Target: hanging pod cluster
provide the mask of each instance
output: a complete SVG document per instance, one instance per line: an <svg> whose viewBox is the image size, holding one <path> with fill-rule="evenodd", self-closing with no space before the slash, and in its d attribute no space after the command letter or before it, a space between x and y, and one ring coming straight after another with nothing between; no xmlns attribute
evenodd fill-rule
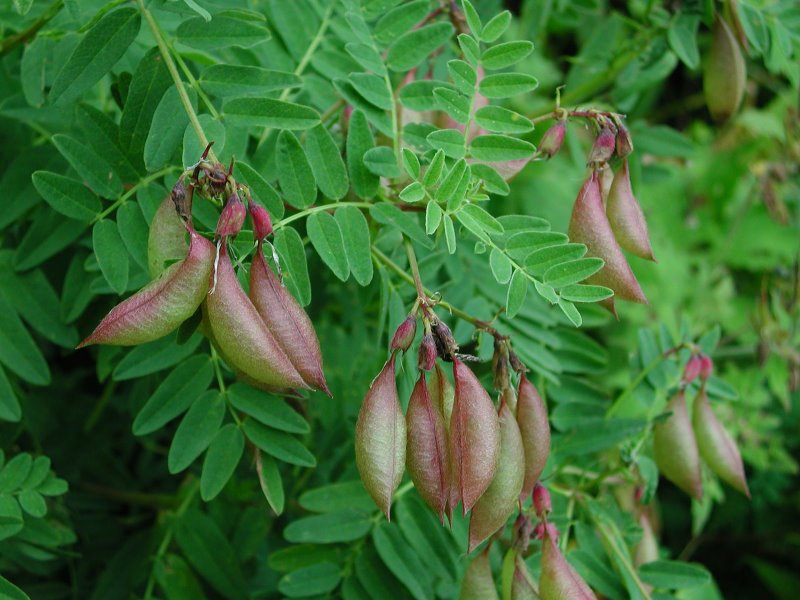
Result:
<svg viewBox="0 0 800 600"><path fill-rule="evenodd" d="M148 237L148 267L153 281L110 311L93 332L79 347L91 344L136 345L162 338L197 316L200 329L241 381L266 390L282 393L315 387L330 395L325 380L319 343L310 319L267 263L263 250L264 240L273 231L268 212L250 198L248 188L237 183L223 166L206 160L207 149L199 163L181 177L154 215ZM249 211L257 246L251 263L249 293L242 288L233 266L229 242L242 228ZM195 195L223 205L214 236L215 244L196 232L192 222L192 205Z"/></svg>
<svg viewBox="0 0 800 600"><path fill-rule="evenodd" d="M685 369L681 388L671 399L664 410L673 414L655 425L653 439L655 459L661 473L678 487L697 500L703 498L701 462L705 463L717 476L738 491L750 497L741 455L733 439L716 417L709 402L706 391L706 382L712 371L712 363L710 357L694 355L689 360ZM698 376L702 381L690 415L685 395L685 386Z"/></svg>
<svg viewBox="0 0 800 600"><path fill-rule="evenodd" d="M464 515L470 511L469 552L503 527L522 497L529 496L546 463L550 445L550 431L546 408L535 388L522 373L516 393L508 384L508 343L495 350L504 357L494 361L496 380L498 371L506 372L498 408L473 372L465 363L448 327L423 309L425 330L418 352L419 376L409 399L407 413L402 412L395 381L395 362L398 354L409 349L416 333L417 317L412 314L398 327L391 344L391 356L371 385L360 410L355 437L357 467L365 488L389 519L392 497L407 468L418 493L443 522L446 514L451 517L460 503ZM444 367L444 362L452 364L452 380ZM525 369L514 356L514 363L520 370Z"/></svg>

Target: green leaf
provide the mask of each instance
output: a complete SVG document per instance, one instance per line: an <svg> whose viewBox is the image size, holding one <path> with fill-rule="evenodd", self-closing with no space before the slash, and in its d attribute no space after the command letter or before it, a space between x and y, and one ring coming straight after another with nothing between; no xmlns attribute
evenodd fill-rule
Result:
<svg viewBox="0 0 800 600"><path fill-rule="evenodd" d="M144 163L148 171L156 171L169 163L176 151L184 136L184 132L189 124L189 119L183 107L177 88L171 86L163 95L154 112L143 150ZM191 88L187 91L193 107L196 109L196 93Z"/></svg>
<svg viewBox="0 0 800 600"><path fill-rule="evenodd" d="M12 306L6 299L4 294L0 294L0 364L4 365L11 371L26 381L34 385L46 385L50 383L50 372L47 364L40 350L20 320Z"/></svg>
<svg viewBox="0 0 800 600"><path fill-rule="evenodd" d="M305 251L302 239L296 230L290 227L281 227L275 234L275 246L280 256L284 283L302 306L308 305L311 300L311 291Z"/></svg>
<svg viewBox="0 0 800 600"><path fill-rule="evenodd" d="M373 34L376 41L384 45L389 44L424 19L429 12L430 0L416 0L414 1L405 3L390 10L383 15L377 22L374 28Z"/></svg>
<svg viewBox="0 0 800 600"><path fill-rule="evenodd" d="M540 248L567 243L567 235L559 232L543 231L522 231L511 236L506 243L506 249L511 252L526 256Z"/></svg>
<svg viewBox="0 0 800 600"><path fill-rule="evenodd" d="M383 75L386 71L382 58L376 51L373 46L363 43L349 43L345 45L345 49L349 55L365 69Z"/></svg>
<svg viewBox="0 0 800 600"><path fill-rule="evenodd" d="M561 309L563 313L571 322L576 327L580 327L582 323L582 318L575 305L563 298L559 298L558 303L559 308Z"/></svg>
<svg viewBox="0 0 800 600"><path fill-rule="evenodd" d="M244 450L244 437L240 429L234 423L229 423L218 430L207 451L203 464L201 476L200 491L203 501L210 501L220 493L230 479L239 463Z"/></svg>
<svg viewBox="0 0 800 600"><path fill-rule="evenodd" d="M452 218L449 214L444 214L443 217L444 228L446 244L448 249L449 254L454 254L457 249L457 243L454 226Z"/></svg>
<svg viewBox="0 0 800 600"><path fill-rule="evenodd" d="M333 216L326 212L317 212L310 215L307 219L307 232L313 246L324 262L340 280L346 281L349 276L349 266L341 231L337 222Z"/></svg>
<svg viewBox="0 0 800 600"><path fill-rule="evenodd" d="M0 420L12 422L19 422L22 416L21 406L3 368L0 366Z"/></svg>
<svg viewBox="0 0 800 600"><path fill-rule="evenodd" d="M502 73L485 76L481 81L479 87L480 93L487 98L496 99L506 98L531 92L538 87L538 81L535 77L521 73Z"/></svg>
<svg viewBox="0 0 800 600"><path fill-rule="evenodd" d="M401 210L395 205L387 203L379 203L370 207L370 213L377 222L397 228L412 240L427 248L432 248L433 244L413 216Z"/></svg>
<svg viewBox="0 0 800 600"><path fill-rule="evenodd" d="M479 37L483 28L481 20L476 10L470 1L471 0L462 0L462 5L465 18L470 29L475 36Z"/></svg>
<svg viewBox="0 0 800 600"><path fill-rule="evenodd" d="M349 181L346 168L338 146L325 126L320 124L311 129L306 133L305 144L305 151L319 189L326 197L338 200L344 197L349 189Z"/></svg>
<svg viewBox="0 0 800 600"><path fill-rule="evenodd" d="M427 204L426 211L426 218L425 227L426 233L430 235L436 232L442 220L443 212L437 202L432 201Z"/></svg>
<svg viewBox="0 0 800 600"><path fill-rule="evenodd" d="M398 529L387 524L382 524L373 530L372 538L379 556L389 569L405 586L416 600L425 600L430 597L428 591L432 585L430 573L426 566L422 564L416 554L403 537Z"/></svg>
<svg viewBox="0 0 800 600"><path fill-rule="evenodd" d="M416 154L411 150L407 148L403 148L401 154L404 169L408 175L414 179L418 179L420 175L420 170L421 168L419 160Z"/></svg>
<svg viewBox="0 0 800 600"><path fill-rule="evenodd" d="M178 427L170 447L168 457L168 471L174 474L182 471L191 465L209 446L219 430L224 418L226 409L224 397L218 392L213 390L208 390L194 401Z"/></svg>
<svg viewBox="0 0 800 600"><path fill-rule="evenodd" d="M214 150L217 154L223 152L226 140L226 129L224 124L220 121L216 120L209 114L201 114L198 118L201 127L210 142L214 142ZM184 166L194 165L199 159L205 148L205 143L200 140L194 127L191 124L186 127L183 137L183 144L182 161Z"/></svg>
<svg viewBox="0 0 800 600"><path fill-rule="evenodd" d="M292 433L308 433L310 429L305 419L282 399L271 395L241 383L236 383L228 388L226 393L229 401L234 408L245 413L260 422L273 428Z"/></svg>
<svg viewBox="0 0 800 600"><path fill-rule="evenodd" d="M524 266L531 274L539 276L543 274L551 267L563 262L581 258L585 255L587 249L584 244L572 243L563 244L541 248L528 254L525 260Z"/></svg>
<svg viewBox="0 0 800 600"><path fill-rule="evenodd" d="M452 89L442 87L434 89L434 97L436 98L439 108L444 111L457 122L464 124L468 122L470 114L470 98Z"/></svg>
<svg viewBox="0 0 800 600"><path fill-rule="evenodd" d="M336 209L334 216L340 228L350 270L359 285L366 286L371 282L373 275L373 269L370 234L367 221L362 211L352 206L344 206Z"/></svg>
<svg viewBox="0 0 800 600"><path fill-rule="evenodd" d="M700 66L700 57L697 42L697 31L700 20L698 15L680 12L673 19L667 31L667 39L671 48L682 62L690 69L694 70Z"/></svg>
<svg viewBox="0 0 800 600"><path fill-rule="evenodd" d="M483 208L475 204L468 204L463 207L462 212L467 214L476 221L480 223L483 229L494 234L502 234L504 231L503 225L494 217Z"/></svg>
<svg viewBox="0 0 800 600"><path fill-rule="evenodd" d="M401 87L398 96L400 103L406 108L416 111L426 111L438 109L438 102L434 95L434 89L448 87L448 83L441 81L424 79L413 81Z"/></svg>
<svg viewBox="0 0 800 600"><path fill-rule="evenodd" d="M603 286L578 284L579 285L570 285L562 288L559 293L562 299L572 302L582 302L584 303L597 302L613 296L613 290Z"/></svg>
<svg viewBox="0 0 800 600"><path fill-rule="evenodd" d="M523 133L533 129L533 123L527 118L515 112L501 107L493 106L487 106L478 110L475 115L475 120L481 127L490 131L502 133Z"/></svg>
<svg viewBox="0 0 800 600"><path fill-rule="evenodd" d="M338 511L297 519L289 523L283 531L284 538L290 543L315 543L324 544L354 541L361 538L368 533L372 526L371 512L348 509Z"/></svg>
<svg viewBox="0 0 800 600"><path fill-rule="evenodd" d="M273 219L278 220L282 218L284 213L284 205L276 191L257 171L247 164L237 161L235 165L235 174L237 179L249 186L251 193L255 200L261 203L268 211Z"/></svg>
<svg viewBox="0 0 800 600"><path fill-rule="evenodd" d="M399 177L401 173L394 154L391 148L387 146L380 146L370 149L364 154L363 161L366 167L374 174L382 177L391 178Z"/></svg>
<svg viewBox="0 0 800 600"><path fill-rule="evenodd" d="M573 432L564 435L558 449L559 457L563 458L567 456L589 454L609 448L639 433L645 425L644 421L633 419L611 419L601 418L594 421L588 420Z"/></svg>
<svg viewBox="0 0 800 600"><path fill-rule="evenodd" d="M348 509L359 510L369 513L373 511L375 507L374 503L367 493L360 479L355 481L341 482L330 484L303 492L298 499L300 506L310 511L320 513L329 513Z"/></svg>
<svg viewBox="0 0 800 600"><path fill-rule="evenodd" d="M341 578L341 570L338 565L328 562L322 562L293 571L283 576L278 583L278 591L290 598L305 597L326 594L336 588Z"/></svg>
<svg viewBox="0 0 800 600"><path fill-rule="evenodd" d="M79 181L53 173L45 171L35 171L32 176L32 180L36 189L53 210L69 218L84 221L88 221L94 218L101 210L101 202L92 192Z"/></svg>
<svg viewBox="0 0 800 600"><path fill-rule="evenodd" d="M252 20L248 20L217 14L209 25L203 17L194 17L183 21L178 27L176 33L179 42L193 48L204 50L222 50L232 46L236 47L249 48L270 40L269 30Z"/></svg>
<svg viewBox="0 0 800 600"><path fill-rule="evenodd" d="M100 269L107 282L117 294L121 294L126 290L129 276L129 263L128 254L118 230L117 225L114 221L104 219L99 221L94 225L92 234L93 248Z"/></svg>
<svg viewBox="0 0 800 600"><path fill-rule="evenodd" d="M490 254L490 267L495 278L498 283L505 284L510 281L512 274L512 264L510 259L501 251L496 248L493 248Z"/></svg>
<svg viewBox="0 0 800 600"><path fill-rule="evenodd" d="M423 178L422 183L429 188L435 186L438 182L444 169L445 159L445 151L441 149L437 150L428 167ZM463 137L462 139L462 148L463 146Z"/></svg>
<svg viewBox="0 0 800 600"><path fill-rule="evenodd" d="M477 74L474 68L467 62L460 60L450 60L447 64L449 73L454 82L457 89L471 98L474 94L474 90L477 80Z"/></svg>
<svg viewBox="0 0 800 600"><path fill-rule="evenodd" d="M489 20L480 32L480 37L482 41L489 43L493 42L499 38L507 29L511 21L511 14L507 9Z"/></svg>
<svg viewBox="0 0 800 600"><path fill-rule="evenodd" d="M419 202L425 198L425 187L419 182L414 181L407 186L399 193L399 197L403 202L412 203Z"/></svg>
<svg viewBox="0 0 800 600"><path fill-rule="evenodd" d="M201 600L206 600L201 584L183 558L174 554L168 553L165 557L156 559L153 565L153 573L167 600L187 600L192 597Z"/></svg>
<svg viewBox="0 0 800 600"><path fill-rule="evenodd" d="M682 589L696 587L711 582L711 576L704 566L680 561L664 560L658 560L641 565L639 569L641 580L657 588L672 589Z"/></svg>
<svg viewBox="0 0 800 600"><path fill-rule="evenodd" d="M120 381L136 378L172 367L191 355L198 346L203 338L199 335L192 336L186 343L176 344L176 334L174 333L161 339L138 346L126 354L113 370L113 380Z"/></svg>
<svg viewBox="0 0 800 600"><path fill-rule="evenodd" d="M384 110L390 110L393 106L393 99L391 94L385 83L384 79L374 74L362 73L354 73L349 75L349 79L356 91L368 101L377 107Z"/></svg>
<svg viewBox="0 0 800 600"><path fill-rule="evenodd" d="M353 191L359 198L368 199L373 197L377 192L379 185L379 177L370 172L363 160L364 156L375 144L365 116L361 110L354 110L351 116L346 144L347 164Z"/></svg>
<svg viewBox="0 0 800 600"><path fill-rule="evenodd" d="M316 467L316 459L303 444L290 434L264 425L249 418L244 424L244 433L255 446L270 455L282 461L304 467Z"/></svg>
<svg viewBox="0 0 800 600"><path fill-rule="evenodd" d="M475 163L471 165L472 174L477 177L483 180L484 186L487 192L500 195L508 195L510 191L509 185L497 171L488 165Z"/></svg>
<svg viewBox="0 0 800 600"><path fill-rule="evenodd" d="M0 596L5 600L31 600L29 596L22 590L1 575L0 576Z"/></svg>
<svg viewBox="0 0 800 600"><path fill-rule="evenodd" d="M268 98L245 98L232 99L226 102L223 107L224 114L231 122L243 125L298 130L310 129L320 123L319 114L311 108L301 105Z"/></svg>
<svg viewBox="0 0 800 600"><path fill-rule="evenodd" d="M518 160L530 157L535 151L535 147L529 142L508 136L491 134L493 135L480 135L473 139L470 146L470 152L473 157L479 160L485 160L491 162L495 162L513 160Z"/></svg>
<svg viewBox="0 0 800 600"><path fill-rule="evenodd" d="M457 159L463 158L465 154L465 147L464 134L460 131L456 129L440 129L432 132L427 136L427 140L433 148L443 151L446 156Z"/></svg>
<svg viewBox="0 0 800 600"><path fill-rule="evenodd" d="M187 410L208 388L214 376L213 366L208 355L197 355L191 357L172 371L156 389L136 416L133 425L133 433L138 436L149 434L161 428L167 423Z"/></svg>
<svg viewBox="0 0 800 600"><path fill-rule="evenodd" d="M82 97L84 93L102 78L119 61L138 34L140 27L141 19L138 9L131 7L124 7L108 13L95 24L77 45L68 59L56 76L49 94L49 101L57 105L64 105Z"/></svg>
<svg viewBox="0 0 800 600"><path fill-rule="evenodd" d="M106 160L89 147L69 136L61 134L53 135L52 141L59 151L88 184L96 194L106 198L114 198L121 194L123 189L121 180Z"/></svg>
<svg viewBox="0 0 800 600"><path fill-rule="evenodd" d="M463 33L457 36L458 43L466 59L473 65L477 66L480 60L480 47L478 42L470 35Z"/></svg>
<svg viewBox="0 0 800 600"><path fill-rule="evenodd" d="M521 270L517 269L513 274L508 289L506 304L506 313L509 318L513 318L518 312L524 303L527 294L528 282L527 278Z"/></svg>
<svg viewBox="0 0 800 600"><path fill-rule="evenodd" d="M37 266L79 238L86 229L85 223L69 219L64 219L60 214L50 210L42 210L34 217L33 221L17 246L13 262L16 270L26 270Z"/></svg>
<svg viewBox="0 0 800 600"><path fill-rule="evenodd" d="M272 91L289 89L302 86L302 79L293 73L273 70L251 65L219 64L212 64L203 71L199 81L202 88L212 95L223 98L230 97L255 96L263 96Z"/></svg>
<svg viewBox="0 0 800 600"><path fill-rule="evenodd" d="M604 261L599 258L592 257L588 258L582 258L560 263L549 268L543 275L543 282L557 289L558 288L577 283L585 279L600 270L604 266Z"/></svg>
<svg viewBox="0 0 800 600"><path fill-rule="evenodd" d="M503 43L487 48L481 56L481 64L488 70L496 70L506 68L513 65L528 56L533 50L533 44L529 41L520 40Z"/></svg>
<svg viewBox="0 0 800 600"><path fill-rule="evenodd" d="M19 494L18 498L21 508L30 515L36 518L41 518L47 515L47 505L42 495L38 492L34 490L24 490Z"/></svg>
<svg viewBox="0 0 800 600"><path fill-rule="evenodd" d="M316 199L317 191L316 183L313 172L305 153L296 136L291 131L285 130L279 134L278 141L276 163L277 167L279 184L287 202L293 206L303 209L313 204Z"/></svg>
<svg viewBox="0 0 800 600"><path fill-rule="evenodd" d="M451 36L454 30L452 25L448 22L440 22L429 24L408 32L399 37L389 48L387 56L387 64L390 69L396 71L409 71L418 65L434 51L445 43Z"/></svg>
<svg viewBox="0 0 800 600"><path fill-rule="evenodd" d="M137 202L127 202L117 209L116 220L120 236L129 254L143 270L148 270L148 251L147 247L149 226Z"/></svg>
<svg viewBox="0 0 800 600"><path fill-rule="evenodd" d="M32 456L28 453L20 453L10 459L0 471L0 493L9 493L17 491L21 486L28 476L32 468L34 462Z"/></svg>

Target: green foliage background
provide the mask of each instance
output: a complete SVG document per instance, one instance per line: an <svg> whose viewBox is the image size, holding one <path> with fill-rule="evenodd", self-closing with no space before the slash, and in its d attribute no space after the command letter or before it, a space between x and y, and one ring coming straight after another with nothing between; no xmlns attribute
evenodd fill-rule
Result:
<svg viewBox="0 0 800 600"><path fill-rule="evenodd" d="M379 51L399 38L399 18L378 25L397 0L161 1L144 3L15 0L0 7L0 463L0 596L14 598L112 598L456 597L466 565L466 520L444 529L404 483L390 524L381 519L357 479L352 442L355 419L365 391L386 357L387 338L414 302L400 233L414 240L425 284L452 305L487 321L508 305L512 314L497 318L547 398L555 437L546 479L562 489L581 490L586 502L555 493L555 521L569 536L569 558L594 589L610 598L644 597L642 582L656 586L654 597L705 598L798 597L798 499L798 331L800 10L793 1L739 0L749 67L744 105L730 123L713 125L703 105L701 73L713 1L487 0L475 3L484 23L507 7L515 15L497 43L531 39L536 49L506 70L536 76L539 88L500 101L528 117L551 112L559 85L564 108L593 108L626 113L636 150L631 159L634 189L647 217L658 264L631 260L650 305L618 304L619 322L593 304L553 306L520 276L516 285L492 272L488 259L498 220L470 210L488 189L486 210L508 227L516 214L545 218L554 232L566 231L575 195L583 180L591 133L580 121L570 121L564 147L550 162L530 162L504 193L473 172L476 188L461 193L438 228L391 207L408 181L392 151L394 112L403 108L380 86L385 77L396 90L406 70L429 58L434 78L448 80L447 62L461 52L444 25L429 47L419 41L387 52L388 72ZM112 305L147 282L147 223L181 171L196 160L203 146L185 111L161 51L174 57L203 131L223 162L237 157L237 175L272 212L288 287L311 313L321 341L332 400L318 393L293 405L258 395L234 379L197 332L185 341L172 336L140 348L72 350ZM680 361L654 362L660 352L690 339L712 354L718 371L709 388L717 414L741 447L753 496L749 502L707 474L704 501L690 501L649 467L649 425L680 378ZM638 570L630 564L641 531L631 511L632 480L654 493L662 561ZM464 348L488 360L492 341L441 309ZM434 154L413 127L403 134L424 164ZM255 80L223 65L260 66L284 73ZM412 352L397 382L405 401L415 378ZM265 118L252 98L291 100ZM212 231L217 208L196 205L196 220ZM356 106L347 140L342 135L344 104ZM548 123L513 138L535 144ZM495 544L491 556L499 582L503 544ZM504 141L499 150L505 159L523 142ZM235 245L243 255L253 246L245 231ZM424 17L440 2L412 2ZM312 207L337 202L335 218ZM539 556L534 544L527 565L536 574ZM375 197L379 174L392 184ZM348 49L344 44L372 37L374 43ZM489 368L475 367L488 385Z"/></svg>

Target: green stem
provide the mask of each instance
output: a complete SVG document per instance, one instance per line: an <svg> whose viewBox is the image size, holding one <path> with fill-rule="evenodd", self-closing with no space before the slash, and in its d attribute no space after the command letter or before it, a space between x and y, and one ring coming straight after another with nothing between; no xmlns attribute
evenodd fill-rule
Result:
<svg viewBox="0 0 800 600"><path fill-rule="evenodd" d="M14 48L25 43L36 35L36 33L56 15L60 11L63 6L63 0L56 0L44 11L40 17L25 30L10 36L0 41L0 57L4 56Z"/></svg>
<svg viewBox="0 0 800 600"><path fill-rule="evenodd" d="M613 417L620 410L623 403L635 390L653 370L655 370L672 352L666 352L661 354L650 362L631 382L614 402L607 412L607 417Z"/></svg>
<svg viewBox="0 0 800 600"><path fill-rule="evenodd" d="M169 166L147 176L142 179L134 185L107 208L100 213L92 220L90 224L94 223L101 220L113 212L123 204L141 188L162 177L174 171L182 170L173 166Z"/></svg>

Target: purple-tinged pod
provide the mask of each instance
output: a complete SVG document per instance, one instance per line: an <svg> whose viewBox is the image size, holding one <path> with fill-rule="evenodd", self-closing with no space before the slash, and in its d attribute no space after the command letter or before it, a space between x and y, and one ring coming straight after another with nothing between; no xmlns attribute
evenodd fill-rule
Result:
<svg viewBox="0 0 800 600"><path fill-rule="evenodd" d="M453 385L447 376L440 364L436 363L428 383L429 394L435 407L443 416L446 429L449 430L455 397L455 390Z"/></svg>
<svg viewBox="0 0 800 600"><path fill-rule="evenodd" d="M253 231L255 240L260 241L264 239L273 232L273 227L269 213L263 206L251 199L248 203L248 209L250 213L253 224Z"/></svg>
<svg viewBox="0 0 800 600"><path fill-rule="evenodd" d="M418 369L425 371L429 371L433 369L436 364L437 352L436 344L433 335L427 334L423 336L418 353Z"/></svg>
<svg viewBox="0 0 800 600"><path fill-rule="evenodd" d="M453 362L453 371L455 384L455 396L449 431L454 483L451 487L450 510L454 509L460 500L463 505L463 515L468 512L488 488L495 476L500 448L500 431L497 413L489 396L479 381L468 367L455 356Z"/></svg>
<svg viewBox="0 0 800 600"><path fill-rule="evenodd" d="M499 598L492 574L488 552L488 548L475 557L466 570L460 591L459 600L499 600Z"/></svg>
<svg viewBox="0 0 800 600"><path fill-rule="evenodd" d="M510 596L511 600L539 600L539 596L537 592L536 587L525 562L519 554L515 558L515 566L512 578Z"/></svg>
<svg viewBox="0 0 800 600"><path fill-rule="evenodd" d="M597 173L593 171L582 186L575 202L569 228L569 236L571 241L585 244L588 249L587 255L602 258L605 262L604 268L587 279L587 283L605 286L613 290L617 299L647 304L647 300L616 240L604 210ZM609 302L613 312L613 297Z"/></svg>
<svg viewBox="0 0 800 600"><path fill-rule="evenodd" d="M170 266L155 280L111 310L95 329L93 333L80 343L78 348L91 344L138 345L158 339L175 330L180 324L193 315L206 296L215 256L215 248L213 244L195 232L190 230L190 241L188 253L183 260Z"/></svg>
<svg viewBox="0 0 800 600"><path fill-rule="evenodd" d="M167 196L156 211L151 222L148 237L148 269L151 278L155 279L168 267L168 263L183 259L187 254L186 227L177 212L171 196Z"/></svg>
<svg viewBox="0 0 800 600"><path fill-rule="evenodd" d="M744 467L740 453L734 440L719 421L714 413L706 394L705 388L702 387L694 402L692 423L700 454L703 460L718 477L746 496L750 498Z"/></svg>
<svg viewBox="0 0 800 600"><path fill-rule="evenodd" d="M471 512L469 529L468 552L472 552L476 547L505 525L518 502L524 479L525 466L523 445L519 427L508 405L502 404L498 416L500 435L500 448L494 477L490 485L480 497Z"/></svg>
<svg viewBox="0 0 800 600"><path fill-rule="evenodd" d="M604 126L596 138L591 149L588 161L591 165L604 163L611 159L614 153L616 145L616 136L614 132L610 127Z"/></svg>
<svg viewBox="0 0 800 600"><path fill-rule="evenodd" d="M683 391L676 393L667 405L664 411L671 411L672 415L654 426L653 442L656 462L661 474L671 481L686 493L698 500L702 499L702 484L700 458L697 444Z"/></svg>
<svg viewBox="0 0 800 600"><path fill-rule="evenodd" d="M560 118L545 132L540 141L538 147L539 154L547 156L547 158L552 158L560 149L563 143L566 131L566 121Z"/></svg>
<svg viewBox="0 0 800 600"><path fill-rule="evenodd" d="M609 195L614 178L614 174L612 169L608 164L605 167L597 170L597 174L601 191L602 199L604 208L607 207Z"/></svg>
<svg viewBox="0 0 800 600"><path fill-rule="evenodd" d="M389 520L392 498L403 476L406 454L406 422L399 402L395 379L395 354L393 353L371 385L362 403L357 422L355 440L356 464L363 484L370 495Z"/></svg>
<svg viewBox="0 0 800 600"><path fill-rule="evenodd" d="M703 77L703 86L706 103L712 118L716 121L724 121L731 117L738 109L743 97L746 81L746 65L740 48L729 26L721 17L716 16L712 31L712 40L710 50L705 62Z"/></svg>
<svg viewBox="0 0 800 600"><path fill-rule="evenodd" d="M544 470L550 451L551 434L547 409L535 386L522 374L520 378L517 399L517 412L516 416L522 437L525 459L525 475L522 493L523 500L531 495L536 484Z"/></svg>
<svg viewBox="0 0 800 600"><path fill-rule="evenodd" d="M632 191L628 163L627 159L623 159L621 166L614 177L608 196L607 209L607 217L617 241L622 248L643 259L654 261L653 254L649 238L647 224L642 210Z"/></svg>
<svg viewBox="0 0 800 600"><path fill-rule="evenodd" d="M596 600L596 596L574 568L569 564L556 544L557 539L549 528L544 528L544 537L542 543L541 570L539 585L539 595L542 600Z"/></svg>
<svg viewBox="0 0 800 600"><path fill-rule="evenodd" d="M249 297L259 315L278 344L307 384L323 391L330 396L324 375L320 345L312 323L307 314L266 263L260 243L251 264Z"/></svg>
<svg viewBox="0 0 800 600"><path fill-rule="evenodd" d="M236 192L229 195L218 220L215 233L217 237L232 237L237 236L243 225L248 211Z"/></svg>
<svg viewBox="0 0 800 600"><path fill-rule="evenodd" d="M633 142L629 131L625 126L620 123L617 127L616 142L616 155L623 159L633 152Z"/></svg>
<svg viewBox="0 0 800 600"><path fill-rule="evenodd" d="M410 347L416 334L417 320L415 315L411 314L410 313L398 327L395 332L392 339L390 349L391 351L398 350L407 351Z"/></svg>
<svg viewBox="0 0 800 600"><path fill-rule="evenodd" d="M308 388L304 380L271 332L238 281L224 242L220 248L214 289L207 295L206 304L209 326L217 344L232 368L270 388L285 389Z"/></svg>
<svg viewBox="0 0 800 600"><path fill-rule="evenodd" d="M442 414L432 403L423 372L420 376L411 394L406 415L407 429L407 447L406 466L418 492L423 499L439 516L443 523L445 506L449 497L450 486L449 481L449 466L447 442L447 434Z"/></svg>

